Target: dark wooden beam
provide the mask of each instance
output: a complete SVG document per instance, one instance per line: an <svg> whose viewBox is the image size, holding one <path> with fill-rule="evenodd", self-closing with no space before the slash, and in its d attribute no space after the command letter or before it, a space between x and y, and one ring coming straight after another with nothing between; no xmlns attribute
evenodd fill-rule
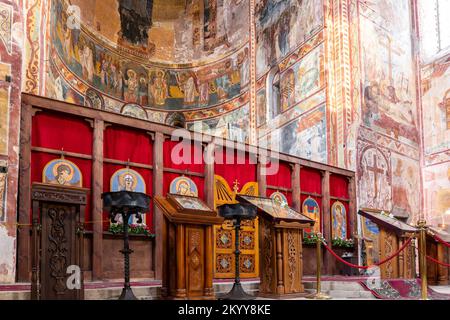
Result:
<svg viewBox="0 0 450 320"><path fill-rule="evenodd" d="M103 277L103 205L101 195L103 192L103 151L104 129L104 121L96 119L94 122L93 145L92 177L92 220L94 221L93 228L93 249L92 272L93 280L101 280Z"/></svg>
<svg viewBox="0 0 450 320"><path fill-rule="evenodd" d="M205 172L204 191L206 203L210 208L214 208L214 173L215 175L214 166L214 156L215 144L212 142L205 147Z"/></svg>
<svg viewBox="0 0 450 320"><path fill-rule="evenodd" d="M300 178L300 174L301 166L298 164L294 164L290 167L292 168L292 173L291 177L292 181L292 188L293 192L292 197L292 206L294 210L301 211L301 193Z"/></svg>
<svg viewBox="0 0 450 320"><path fill-rule="evenodd" d="M182 175L199 177L204 178L205 176L205 174L203 173L194 172L186 170L182 170L170 168L164 168L163 171L165 172L178 174Z"/></svg>
<svg viewBox="0 0 450 320"><path fill-rule="evenodd" d="M106 163L120 165L134 167L139 168L152 170L153 168L153 166L151 165L133 162L131 162L119 160L104 158L103 162Z"/></svg>
<svg viewBox="0 0 450 320"><path fill-rule="evenodd" d="M322 171L322 190L323 194L322 203L322 208L323 230L323 235L327 243L330 244L331 242L331 225L330 202L330 171ZM326 275L330 274L332 265L330 265L334 263L332 260L332 256L326 252L323 254L324 260L323 268Z"/></svg>
<svg viewBox="0 0 450 320"><path fill-rule="evenodd" d="M84 154L78 153L70 152L48 148L38 147L31 147L31 151L36 152L48 153L50 154L62 156L62 155L75 158L90 160L92 160L92 156Z"/></svg>
<svg viewBox="0 0 450 320"><path fill-rule="evenodd" d="M265 197L267 196L267 183L265 171L265 167L264 163L266 163L264 158L261 156L258 157L257 170L257 178L259 193L260 196Z"/></svg>
<svg viewBox="0 0 450 320"><path fill-rule="evenodd" d="M19 168L19 194L20 204L18 207L18 223L26 225L31 223L30 215L31 209L31 140L32 118L32 106L27 104L22 104L20 123L20 145ZM30 282L31 278L31 244L30 227L22 226L18 226L18 242L17 265L17 282Z"/></svg>
<svg viewBox="0 0 450 320"><path fill-rule="evenodd" d="M162 279L163 275L163 242L166 236L166 228L163 214L155 202L153 202L154 222L154 227L156 235L155 244L154 266L156 279ZM164 135L160 132L156 132L155 134L153 146L153 196L163 196L163 155Z"/></svg>

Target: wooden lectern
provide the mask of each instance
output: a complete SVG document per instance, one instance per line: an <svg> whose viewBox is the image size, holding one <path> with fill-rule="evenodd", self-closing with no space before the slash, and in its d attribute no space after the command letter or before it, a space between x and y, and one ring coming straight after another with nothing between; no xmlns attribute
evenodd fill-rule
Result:
<svg viewBox="0 0 450 320"><path fill-rule="evenodd" d="M358 213L378 226L378 237L373 240L379 242L373 246L378 248L378 252L374 252L373 261L378 262L390 257L397 252L410 237L418 232L418 229L405 223L382 211L371 209L361 209ZM412 279L416 277L415 266L415 255L413 243L411 243L397 256L380 266L381 279ZM368 261L372 259L371 257Z"/></svg>
<svg viewBox="0 0 450 320"><path fill-rule="evenodd" d="M450 263L450 258L449 253L450 249L440 242L436 241L433 236L434 235L438 236L441 239L450 244L450 234L444 230L432 227L429 227L427 239L427 254L433 258L441 262L448 264ZM427 259L427 277L429 285L449 285L449 268L438 264L434 262Z"/></svg>
<svg viewBox="0 0 450 320"><path fill-rule="evenodd" d="M162 297L177 299L214 299L213 280L213 226L222 224L224 220L220 217L200 199L196 197L168 194L167 197L155 196L155 202L162 211L165 218L164 230L162 230L163 252L163 270Z"/></svg>
<svg viewBox="0 0 450 320"><path fill-rule="evenodd" d="M302 243L303 229L309 228L315 224L313 220L295 211L291 208L272 199L268 198L238 195L236 199L243 203L250 203L258 208L259 222L260 256L260 295L281 298L287 295L298 295L304 293L304 287L302 283L303 271Z"/></svg>

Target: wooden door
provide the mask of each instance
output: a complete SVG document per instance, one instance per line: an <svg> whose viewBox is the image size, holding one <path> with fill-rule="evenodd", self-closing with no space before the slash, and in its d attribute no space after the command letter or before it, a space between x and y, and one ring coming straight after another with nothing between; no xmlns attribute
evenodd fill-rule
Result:
<svg viewBox="0 0 450 320"><path fill-rule="evenodd" d="M67 273L68 267L72 265L79 265L79 258L77 255L77 237L76 233L77 219L78 214L77 209L80 206L67 204L60 204L48 202L41 202L41 221L42 225L41 242L41 271L40 278L41 290L40 299L47 300L59 300L80 299L80 290L67 288L67 281L70 274Z"/></svg>

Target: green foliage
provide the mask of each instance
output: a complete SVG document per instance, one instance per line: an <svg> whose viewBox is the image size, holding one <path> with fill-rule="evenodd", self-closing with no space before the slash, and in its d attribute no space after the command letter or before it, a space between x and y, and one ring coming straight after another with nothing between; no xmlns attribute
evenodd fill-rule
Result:
<svg viewBox="0 0 450 320"><path fill-rule="evenodd" d="M128 226L128 233L132 235L144 235L153 238L155 237L155 234L151 233L151 232L148 226L144 224L132 224ZM117 223L113 223L115 224L110 224L109 231L114 234L123 234L123 224Z"/></svg>
<svg viewBox="0 0 450 320"><path fill-rule="evenodd" d="M315 233L309 233L305 232L304 235L303 240L303 244L306 245L316 245L316 244L319 239L319 236ZM322 237L320 237L320 238L323 242L324 238Z"/></svg>
<svg viewBox="0 0 450 320"><path fill-rule="evenodd" d="M333 247L344 248L353 248L354 246L354 240L352 239L347 239L336 238L332 239L332 245Z"/></svg>

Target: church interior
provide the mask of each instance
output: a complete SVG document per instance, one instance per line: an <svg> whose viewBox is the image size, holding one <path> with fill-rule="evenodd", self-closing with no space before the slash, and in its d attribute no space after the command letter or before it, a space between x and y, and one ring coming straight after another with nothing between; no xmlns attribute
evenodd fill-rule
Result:
<svg viewBox="0 0 450 320"><path fill-rule="evenodd" d="M255 298L276 299L417 299L450 300L450 19L450 0L0 0L0 300L190 299Z"/></svg>

